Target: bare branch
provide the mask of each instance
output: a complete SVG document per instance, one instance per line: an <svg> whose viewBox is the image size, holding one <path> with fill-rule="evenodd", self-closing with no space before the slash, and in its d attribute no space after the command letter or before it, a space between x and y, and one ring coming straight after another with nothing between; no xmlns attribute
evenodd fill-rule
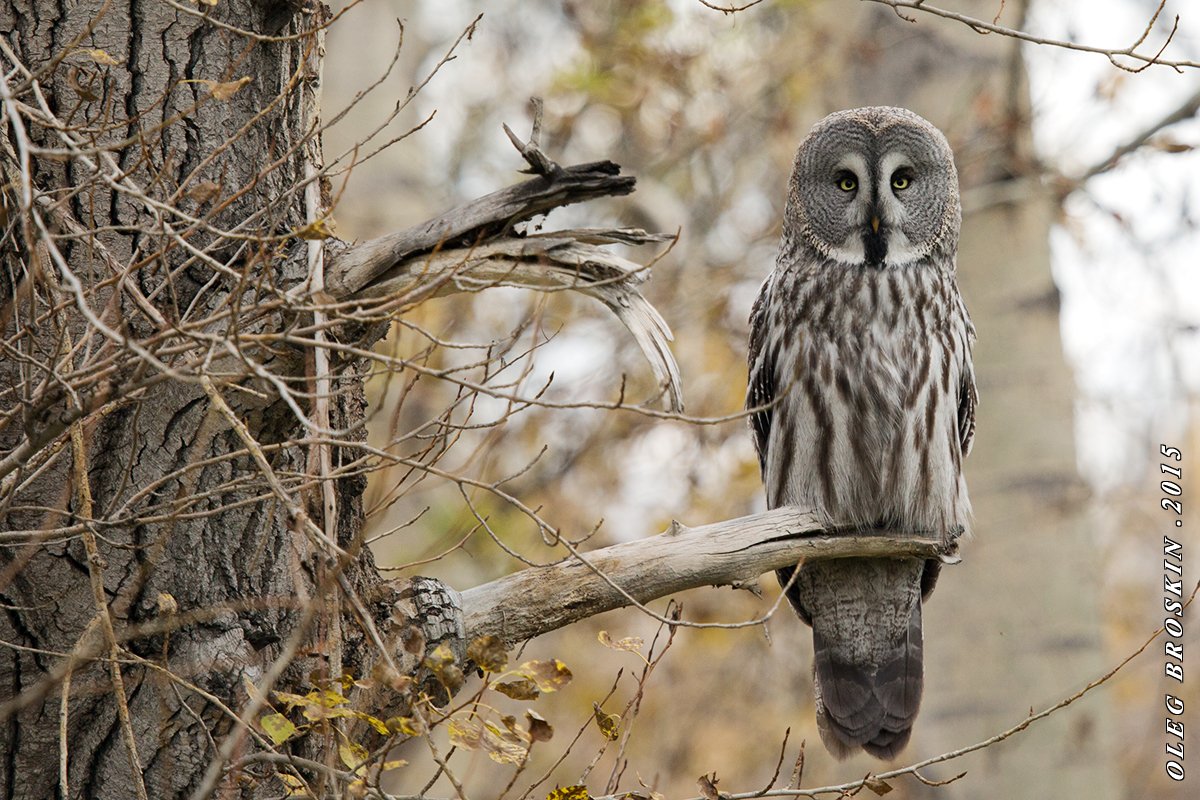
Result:
<svg viewBox="0 0 1200 800"><path fill-rule="evenodd" d="M635 178L619 175L620 167L609 160L563 168L552 177L540 176L489 194L417 226L352 246L331 255L326 271L327 290L334 298L345 298L368 287L375 280L405 260L441 247L471 246L496 233L510 229L514 225L555 208L601 197L627 195L634 190Z"/></svg>
<svg viewBox="0 0 1200 800"><path fill-rule="evenodd" d="M577 290L604 303L631 332L651 366L660 385L668 392L668 407L673 411L683 410L682 385L678 367L668 345L673 338L669 326L653 306L634 288L645 277L646 269L599 246L603 242L648 243L671 238L631 229L563 231L526 237L507 237L479 247L444 251L400 263L357 296L374 297L445 294L456 291L475 291L496 286L514 286L545 291Z"/></svg>
<svg viewBox="0 0 1200 800"><path fill-rule="evenodd" d="M902 10L912 10L959 22L982 34L994 33L1029 43L1103 55L1117 68L1130 72L1138 72L1152 65L1168 66L1178 71L1188 68L1200 68L1200 61L1165 59L1161 57L1167 46L1173 38L1178 25L1178 19L1164 42L1154 54L1147 54L1137 50L1145 41L1154 23L1162 9L1161 5L1157 7L1143 34L1131 45L1125 48L1094 46L1071 41L1040 36L1021 30L999 25L995 20L989 21L930 5L922 0L863 0L889 7L905 21L916 22L914 17L904 14ZM740 9L718 9L726 12Z"/></svg>
<svg viewBox="0 0 1200 800"><path fill-rule="evenodd" d="M493 634L511 645L605 611L649 601L701 585L730 585L756 579L760 574L812 558L868 557L926 558L952 558L953 544L945 547L935 538L901 537L897 534L857 535L831 533L811 512L789 507L689 529L677 523L657 536L607 547L568 561L527 569L462 593L466 640ZM657 565L655 570L644 569L649 562Z"/></svg>
<svg viewBox="0 0 1200 800"><path fill-rule="evenodd" d="M1200 90L1199 88L1172 110L1119 146L1107 157L1095 163L1073 182L1075 188L1095 176L1111 170L1126 156L1138 150L1150 140L1157 133L1177 123L1194 117L1200 109Z"/></svg>

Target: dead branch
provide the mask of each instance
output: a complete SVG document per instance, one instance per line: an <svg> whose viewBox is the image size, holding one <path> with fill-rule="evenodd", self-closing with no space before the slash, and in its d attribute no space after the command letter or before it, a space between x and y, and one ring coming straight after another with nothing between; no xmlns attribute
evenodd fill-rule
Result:
<svg viewBox="0 0 1200 800"><path fill-rule="evenodd" d="M556 208L601 197L628 195L634 190L635 178L619 174L621 168L609 160L563 168L549 176L540 176L486 195L419 225L348 247L332 255L326 270L327 291L336 298L346 298L362 290L403 261L439 248L477 245L500 233L508 232L512 226Z"/></svg>
<svg viewBox="0 0 1200 800"><path fill-rule="evenodd" d="M1140 52L1138 48L1142 46L1162 11L1166 0L1159 3L1144 31L1132 44L1126 47L1107 47L1090 45L1068 40L1045 37L998 24L999 15L990 21L930 5L923 0L865 0L889 7L902 19L915 24L916 18L908 15L904 11L917 11L962 23L980 34L996 34L1034 44L1102 55L1114 66L1126 72L1139 72L1153 65L1168 66L1181 73L1186 68L1200 68L1200 61L1181 59L1165 59L1161 57L1178 29L1179 17L1176 16L1170 32L1159 48L1153 53ZM726 12L740 9L717 9Z"/></svg>
<svg viewBox="0 0 1200 800"><path fill-rule="evenodd" d="M787 507L767 512L691 528L676 523L657 536L607 547L556 564L529 568L462 593L465 639L493 634L511 645L611 609L649 602L690 588L739 584L757 579L761 574L812 558L870 557L940 558L954 562L955 544L944 545L934 538L898 536L895 532L865 535L829 531L810 511Z"/></svg>
<svg viewBox="0 0 1200 800"><path fill-rule="evenodd" d="M633 229L569 230L523 237L503 237L480 247L446 250L398 263L356 296L363 298L418 296L423 297L463 291L476 291L495 286L512 286L548 291L575 290L603 302L630 331L652 368L658 382L668 392L668 406L674 413L683 409L681 377L669 346L673 334L659 313L636 289L648 270L599 246L611 243L639 244L666 241L669 237Z"/></svg>
<svg viewBox="0 0 1200 800"><path fill-rule="evenodd" d="M1078 188L1093 177L1111 170L1126 156L1139 150L1154 136L1165 129L1180 122L1191 119L1200 111L1200 88L1184 99L1180 104L1129 139L1116 147L1112 153L1095 163L1076 179L1066 182L1071 189Z"/></svg>
<svg viewBox="0 0 1200 800"><path fill-rule="evenodd" d="M541 103L534 97L533 132L528 142L523 142L505 125L505 131L537 177L492 193L414 227L356 245L331 244L325 269L325 291L336 300L398 298L402 303L453 292L477 291L494 286L515 286L545 291L576 290L602 301L631 332L666 393L670 412L683 411L681 378L668 344L673 338L668 324L635 287L645 279L648 269L604 249L613 244L635 245L673 241L674 237L625 228L566 230L530 235L514 232L513 226L556 208L604 196L626 195L634 191L635 178L621 175L619 166L607 160L563 168L545 155L538 145L541 122Z"/></svg>

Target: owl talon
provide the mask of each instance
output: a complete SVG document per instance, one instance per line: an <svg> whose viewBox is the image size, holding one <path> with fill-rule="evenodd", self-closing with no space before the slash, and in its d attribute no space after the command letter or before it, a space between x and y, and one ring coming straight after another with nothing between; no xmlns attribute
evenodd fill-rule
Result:
<svg viewBox="0 0 1200 800"><path fill-rule="evenodd" d="M952 528L946 532L946 537L940 548L939 559L941 563L952 565L961 563L962 559L959 555L959 541L965 532L965 527L960 525Z"/></svg>

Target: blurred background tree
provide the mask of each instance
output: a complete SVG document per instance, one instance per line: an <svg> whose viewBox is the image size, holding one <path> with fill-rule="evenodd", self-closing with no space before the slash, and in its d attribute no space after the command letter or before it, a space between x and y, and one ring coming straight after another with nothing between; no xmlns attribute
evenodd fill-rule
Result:
<svg viewBox="0 0 1200 800"><path fill-rule="evenodd" d="M740 409L745 387L746 316L759 284L773 262L792 154L811 124L831 110L866 104L905 105L942 127L955 150L965 199L959 280L978 329L979 433L968 470L978 533L926 607L926 699L905 763L980 741L1077 690L1126 656L1161 622L1161 535L1166 526L1157 501L1159 441L1184 449L1185 499L1200 492L1188 461L1197 450L1196 267L1197 162L1196 71L1157 67L1132 75L1097 55L1035 47L920 13L911 22L884 5L830 0L771 1L728 15L691 0L552 2L443 0L357 7L329 31L325 97L327 119L398 58L386 82L326 135L326 153L371 154L393 127L362 143L411 87L437 72L392 124L397 133L428 120L422 129L350 171L335 210L344 239L377 236L509 183L522 165L499 126L527 127L529 96L545 97L544 150L563 164L611 158L639 179L635 196L553 213L554 225L616 223L681 233L677 244L656 266L646 293L673 326L689 414L720 417ZM727 791L750 791L768 783L788 727L787 769L802 739L814 744L809 632L788 612L762 627L683 629L647 684L636 725L620 754L589 720L624 668L604 711L617 713L636 692L637 656L601 645L597 634L650 637L658 624L637 611L613 612L528 643L525 656L558 656L575 671L575 682L538 703L560 732L553 744L533 750L528 776L552 775L540 791L584 777L593 791L641 781L671 798L695 795L697 776L715 771ZM498 398L478 396L446 418L458 427L446 465L485 482L515 475L504 487L569 535L597 546L652 534L674 519L697 525L763 508L756 463L744 421L700 425L585 407L518 409ZM1163 772L1161 658L1150 652L1104 689L1013 739L926 774L940 780L968 769L968 779L937 789L906 780L895 797L1184 797ZM469 364L489 346L538 349L513 366L524 390L563 404L639 399L653 393L633 344L606 313L583 300L494 289L425 303L395 328L383 348L444 370ZM401 575L434 574L461 590L553 557L524 516L490 496L398 466L374 473L366 501L378 560ZM1144 29L1158 4L1128 0L1096 4L963 1L963 12L1046 35L1126 45ZM372 437L387 447L455 403L457 386L391 371L372 382ZM738 622L762 616L778 594L773 579L763 578L760 592L702 589L681 597L687 621ZM477 752L455 757L467 796L493 796L511 771ZM817 745L808 749L804 785L836 784L879 768L867 759L839 765ZM415 793L437 770L420 748L407 747L395 791ZM1174 56L1196 58L1198 20L1183 17L1170 46ZM451 62L441 63L450 45L482 11L483 18ZM1167 8L1150 31L1150 42L1166 40L1174 15ZM561 765L550 771L576 724L585 732ZM430 791L442 797L455 791L443 776ZM1125 143L1140 145L1117 163L1112 158ZM1200 704L1193 682L1184 700Z"/></svg>

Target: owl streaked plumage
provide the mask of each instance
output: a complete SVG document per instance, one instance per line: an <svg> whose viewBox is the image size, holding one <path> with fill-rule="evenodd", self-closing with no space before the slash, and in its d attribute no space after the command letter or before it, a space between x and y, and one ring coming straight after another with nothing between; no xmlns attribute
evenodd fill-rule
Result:
<svg viewBox="0 0 1200 800"><path fill-rule="evenodd" d="M792 505L816 510L830 526L954 536L967 528L971 511L961 465L973 438L976 395L971 355L974 332L955 280L955 260L961 217L957 174L946 138L926 120L902 108L870 107L834 113L817 123L798 149L791 178L779 256L752 309L747 407L757 409L751 420L769 507ZM795 611L814 629L814 689L818 725L826 748L841 758L862 748L878 758L892 758L906 745L920 704L923 680L921 606L938 577L938 561L858 558L814 561L778 572Z"/></svg>

